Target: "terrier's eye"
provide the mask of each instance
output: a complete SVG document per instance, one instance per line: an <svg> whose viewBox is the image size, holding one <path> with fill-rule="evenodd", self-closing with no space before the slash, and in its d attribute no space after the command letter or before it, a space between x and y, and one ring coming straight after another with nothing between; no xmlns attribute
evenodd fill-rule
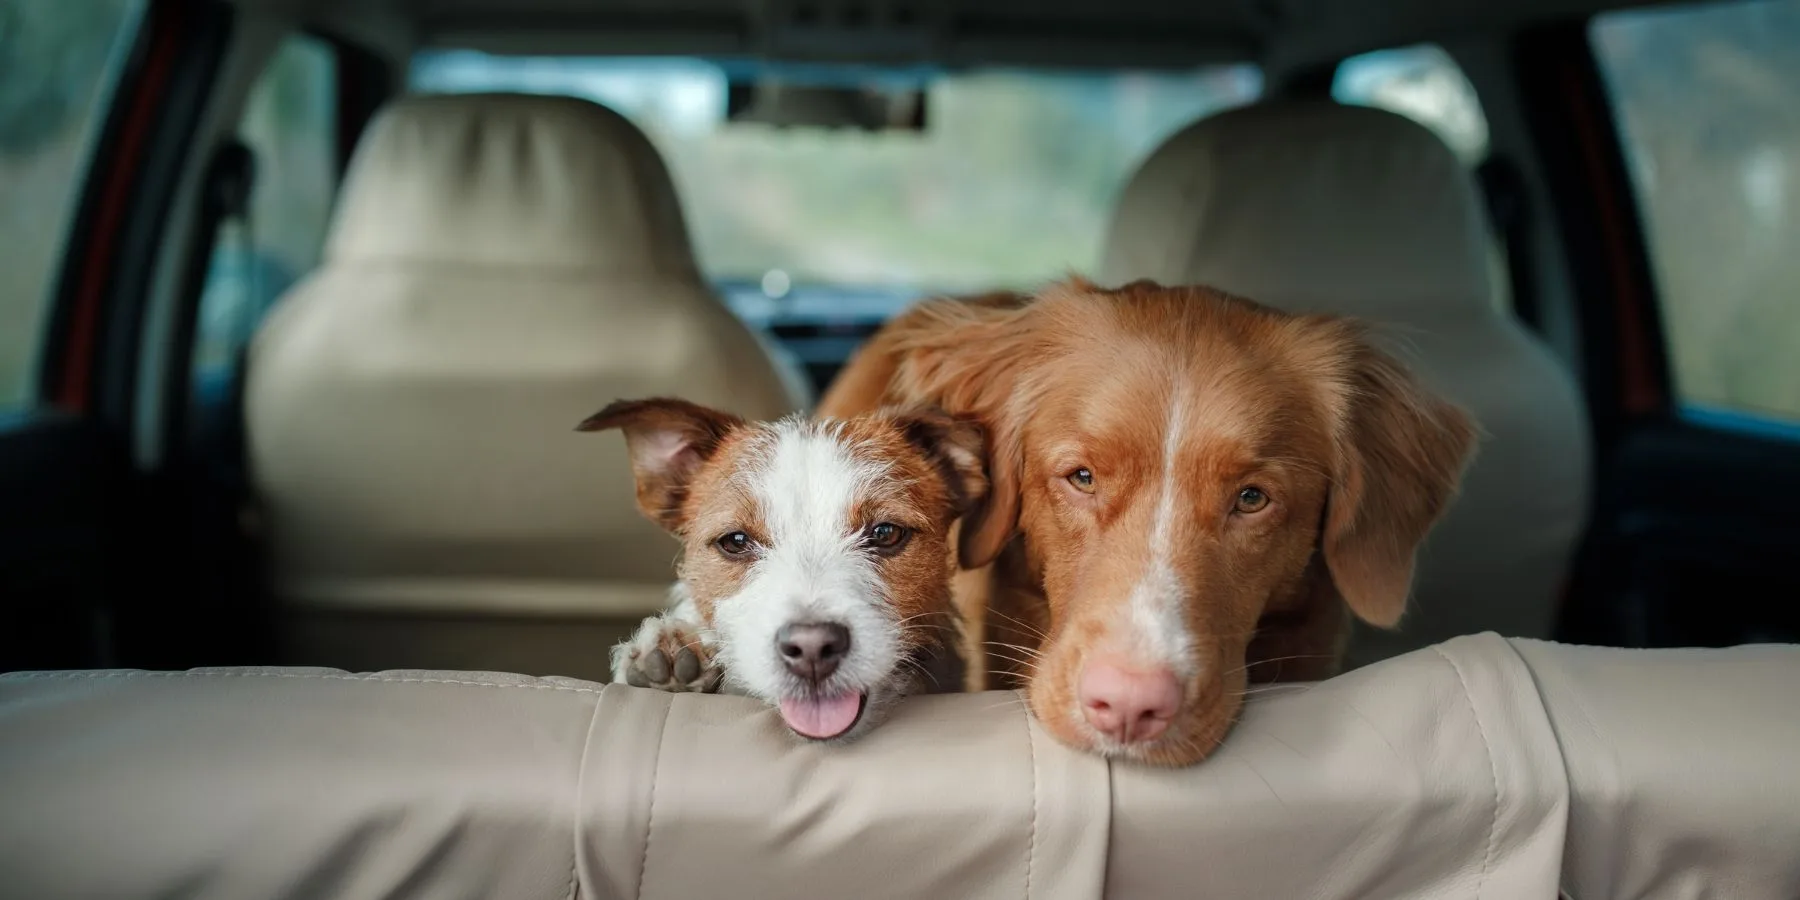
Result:
<svg viewBox="0 0 1800 900"><path fill-rule="evenodd" d="M747 534L741 531L735 531L722 536L715 541L715 545L723 553L729 556L741 556L750 552L755 546Z"/></svg>
<svg viewBox="0 0 1800 900"><path fill-rule="evenodd" d="M1240 490L1236 498L1235 511L1242 514L1253 514L1262 510L1269 505L1270 499L1264 491L1254 486L1246 486Z"/></svg>
<svg viewBox="0 0 1800 900"><path fill-rule="evenodd" d="M1095 488L1094 476L1090 469L1081 466L1066 476L1069 483L1081 492L1092 494Z"/></svg>
<svg viewBox="0 0 1800 900"><path fill-rule="evenodd" d="M906 540L909 536L908 530L901 526L886 522L881 522L870 527L867 531L865 540L868 546L879 551L893 551L898 549Z"/></svg>

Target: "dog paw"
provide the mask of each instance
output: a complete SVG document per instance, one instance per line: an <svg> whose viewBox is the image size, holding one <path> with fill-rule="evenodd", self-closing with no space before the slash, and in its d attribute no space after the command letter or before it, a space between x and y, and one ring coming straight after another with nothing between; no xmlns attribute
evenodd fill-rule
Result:
<svg viewBox="0 0 1800 900"><path fill-rule="evenodd" d="M724 672L701 639L697 629L689 623L658 616L646 620L629 641L614 648L614 682L671 692L711 693L718 690Z"/></svg>

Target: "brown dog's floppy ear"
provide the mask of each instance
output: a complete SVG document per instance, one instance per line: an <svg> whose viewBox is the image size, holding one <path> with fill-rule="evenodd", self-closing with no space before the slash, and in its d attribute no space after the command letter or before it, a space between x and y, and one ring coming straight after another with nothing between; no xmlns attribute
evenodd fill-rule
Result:
<svg viewBox="0 0 1800 900"><path fill-rule="evenodd" d="M894 412L893 420L910 442L925 452L939 467L951 492L957 517L968 514L986 499L989 487L986 471L986 431L974 417L954 416L933 407Z"/></svg>
<svg viewBox="0 0 1800 900"><path fill-rule="evenodd" d="M965 515L959 537L958 556L960 567L967 569L977 569L991 564L1017 533L1020 515L1023 460L1022 442L1018 434L1018 424L1010 411L1003 408L995 417L996 426L991 433L988 495Z"/></svg>
<svg viewBox="0 0 1800 900"><path fill-rule="evenodd" d="M637 506L645 516L672 532L679 532L684 522L684 507L690 480L730 431L745 424L739 417L680 399L654 398L616 401L580 423L575 430L589 432L620 428L624 433L636 483Z"/></svg>
<svg viewBox="0 0 1800 900"><path fill-rule="evenodd" d="M916 307L893 335L893 349L900 361L895 374L893 395L910 401L932 403L979 420L986 430L988 493L965 516L961 524L958 551L959 564L966 569L982 568L992 562L1018 532L1023 462L1021 411L1030 405L1022 394L1031 360L1031 346L1021 310L1028 298L1013 294L993 294L977 300L936 301Z"/></svg>
<svg viewBox="0 0 1800 900"><path fill-rule="evenodd" d="M1351 336L1349 384L1338 432L1337 455L1322 541L1324 558L1335 588L1355 615L1374 626L1392 629L1402 617L1412 586L1417 549L1451 501L1475 446L1476 426L1466 412L1424 388L1401 364L1357 335Z"/></svg>

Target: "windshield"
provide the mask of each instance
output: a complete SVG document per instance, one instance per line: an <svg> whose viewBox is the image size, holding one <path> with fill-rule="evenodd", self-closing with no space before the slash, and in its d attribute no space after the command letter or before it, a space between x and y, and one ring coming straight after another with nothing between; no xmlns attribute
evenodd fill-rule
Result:
<svg viewBox="0 0 1800 900"><path fill-rule="evenodd" d="M437 51L416 58L409 80L422 92L517 91L576 95L593 99L626 115L645 130L671 166L702 268L716 281L753 283L773 297L805 283L916 290L965 290L1032 286L1072 270L1089 271L1098 263L1103 229L1116 193L1138 162L1171 132L1210 112L1256 99L1262 82L1254 65L1221 66L1181 73L992 71L938 75L927 80L927 118L924 132L791 129L725 122L727 79L722 66L704 60L493 56L469 51Z"/></svg>

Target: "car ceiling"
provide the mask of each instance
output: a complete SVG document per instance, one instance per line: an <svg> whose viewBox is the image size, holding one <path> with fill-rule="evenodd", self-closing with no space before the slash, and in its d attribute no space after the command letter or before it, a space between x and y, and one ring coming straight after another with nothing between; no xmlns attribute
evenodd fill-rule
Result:
<svg viewBox="0 0 1800 900"><path fill-rule="evenodd" d="M1505 32L1532 23L1580 16L1605 9L1644 4L1625 0L1145 0L624 0L238 0L239 6L281 8L323 25L352 16L366 25L372 15L406 27L416 44L473 48L503 53L692 55L812 61L908 64L1145 67L1185 66L1224 60L1254 60L1272 67L1300 66L1368 50L1479 33Z"/></svg>

